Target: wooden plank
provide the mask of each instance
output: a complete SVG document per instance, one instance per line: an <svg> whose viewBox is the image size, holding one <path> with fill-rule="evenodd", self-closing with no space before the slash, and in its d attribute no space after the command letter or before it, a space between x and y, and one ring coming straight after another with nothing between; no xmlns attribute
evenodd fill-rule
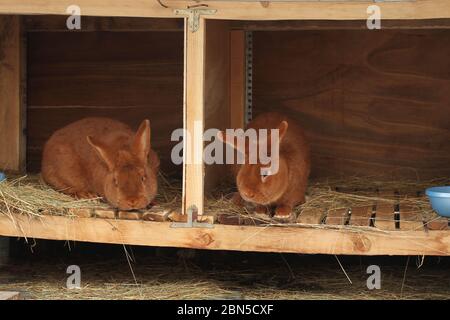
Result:
<svg viewBox="0 0 450 320"><path fill-rule="evenodd" d="M241 220L240 215L224 213L219 213L217 216L218 223L225 225L239 225L241 224Z"/></svg>
<svg viewBox="0 0 450 320"><path fill-rule="evenodd" d="M96 218L107 219L115 219L116 217L116 210L110 209L95 209L94 211L94 215Z"/></svg>
<svg viewBox="0 0 450 320"><path fill-rule="evenodd" d="M0 235L44 239L63 240L153 246L193 248L201 249L267 252L287 252L311 254L387 255L450 255L450 233L446 231L425 232L421 231L374 232L365 231L355 231L355 226L351 230L344 228L339 229L288 227L264 227L215 225L212 229L196 228L171 228L169 222L153 222L126 220L112 220L89 218L83 218L73 219L60 216L46 216L39 218L31 218L24 216L15 216L15 224L6 216L0 216Z"/></svg>
<svg viewBox="0 0 450 320"><path fill-rule="evenodd" d="M230 56L230 120L231 128L244 128L245 113L245 73L246 69L245 62L245 32L235 30L231 31Z"/></svg>
<svg viewBox="0 0 450 320"><path fill-rule="evenodd" d="M408 231L409 230L413 231L418 230L423 230L424 226L422 212L419 208L407 205L400 204L400 230Z"/></svg>
<svg viewBox="0 0 450 320"><path fill-rule="evenodd" d="M392 231L397 229L396 228L394 206L393 204L382 204L378 203L376 207L376 214L374 222L374 226L379 229Z"/></svg>
<svg viewBox="0 0 450 320"><path fill-rule="evenodd" d="M0 300L20 300L20 294L19 292L5 291L0 291Z"/></svg>
<svg viewBox="0 0 450 320"><path fill-rule="evenodd" d="M433 230L447 230L449 227L449 220L446 218L440 217L438 216L434 216L427 221L426 225L428 229Z"/></svg>
<svg viewBox="0 0 450 320"><path fill-rule="evenodd" d="M371 224L373 212L373 206L364 206L362 207L352 207L351 210L351 214L350 218L349 225L356 226L370 226Z"/></svg>
<svg viewBox="0 0 450 320"><path fill-rule="evenodd" d="M252 226L256 226L275 222L266 214L247 214L243 215L223 213L219 213L216 218L218 223L226 225L231 225Z"/></svg>
<svg viewBox="0 0 450 320"><path fill-rule="evenodd" d="M230 44L230 40L229 21L224 21L207 20L206 24L205 49L205 67L204 112L205 130L212 128L222 130L230 128ZM220 164L205 164L205 170L204 185L206 194L223 182L227 171L227 166ZM215 135L212 139L216 139ZM196 142L201 144L201 141Z"/></svg>
<svg viewBox="0 0 450 320"><path fill-rule="evenodd" d="M81 20L81 30L75 30L69 32L84 32L101 31L116 32L131 31L135 32L144 31L183 31L184 23L183 19L143 18L104 17L97 17L83 16ZM28 16L24 17L24 27L27 32L65 32L69 31L66 26L67 16L47 15L37 15L33 16Z"/></svg>
<svg viewBox="0 0 450 320"><path fill-rule="evenodd" d="M378 33L367 30L323 30L318 32L302 31L272 32L253 32L254 67L253 89L254 115L275 110L286 114L304 128L312 149L312 177L349 176L368 176L393 180L411 178L432 179L439 176L450 176L450 144L446 143L450 138L448 119L450 108L449 74L441 66L447 66L450 53L450 44L447 30L387 30ZM397 49L400 42L402 49Z"/></svg>
<svg viewBox="0 0 450 320"><path fill-rule="evenodd" d="M184 139L184 160L183 179L184 183L183 190L183 211L185 214L191 206L195 206L198 211L198 215L202 215L204 211L204 174L203 151L203 142L202 135L204 131L205 72L205 19L200 17L199 28L196 32L189 31L188 22L186 18L185 35L186 46L185 53L185 95L184 118L184 127L190 139Z"/></svg>
<svg viewBox="0 0 450 320"><path fill-rule="evenodd" d="M69 209L68 210L68 214L71 215L81 218L88 218L92 217L93 213L91 208L71 208Z"/></svg>
<svg viewBox="0 0 450 320"><path fill-rule="evenodd" d="M260 1L207 1L202 1L208 4L208 9L216 9L218 13L210 18L219 19L257 20L310 19L314 20L321 19L344 20L367 19L367 8L369 3L364 1L328 2L306 1L298 2L286 1L282 2L276 1L267 2L268 5L262 5ZM166 1L164 6L156 1L146 2L138 2L131 0L125 0L118 2L113 2L105 0L78 0L77 4L82 10L83 15L92 16L124 16L147 17L174 17L174 9L194 6L199 3L195 1L174 0ZM377 3L383 13L383 19L423 19L450 18L450 10L447 0L417 0L415 1ZM0 0L0 13L13 14L49 14L66 15L66 9L73 3L68 0L36 0L20 1Z"/></svg>
<svg viewBox="0 0 450 320"><path fill-rule="evenodd" d="M25 86L24 73L25 62L24 55L24 48L20 17L14 16L0 16L0 113L0 169L15 171L25 171L25 138L24 133L25 115L24 84Z"/></svg>
<svg viewBox="0 0 450 320"><path fill-rule="evenodd" d="M142 215L142 219L148 221L156 221L160 222L167 221L171 210L167 209L164 209L157 206L153 206L150 210L146 210Z"/></svg>
<svg viewBox="0 0 450 320"><path fill-rule="evenodd" d="M250 31L281 31L304 30L367 30L367 20L299 20L277 21L266 21L241 20L237 21L233 21L231 27L234 29ZM405 29L409 30L420 29L446 29L450 28L450 19L428 19L424 20L383 20L380 27L384 30L393 29Z"/></svg>
<svg viewBox="0 0 450 320"><path fill-rule="evenodd" d="M348 216L349 209L347 208L342 208L338 209L333 209L329 211L328 211L325 222L328 225L344 225Z"/></svg>
<svg viewBox="0 0 450 320"><path fill-rule="evenodd" d="M304 224L320 224L322 221L324 215L324 211L322 209L314 208L307 208L302 210L299 214L297 218L297 223Z"/></svg>
<svg viewBox="0 0 450 320"><path fill-rule="evenodd" d="M118 219L133 220L138 220L142 219L144 214L142 212L136 211L118 211L117 216Z"/></svg>

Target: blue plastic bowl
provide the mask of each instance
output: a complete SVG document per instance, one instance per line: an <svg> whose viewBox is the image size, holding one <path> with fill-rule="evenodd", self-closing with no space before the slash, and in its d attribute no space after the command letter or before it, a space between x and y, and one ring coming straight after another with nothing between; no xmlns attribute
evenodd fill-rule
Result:
<svg viewBox="0 0 450 320"><path fill-rule="evenodd" d="M0 172L0 181L1 181L5 179L6 179L6 177L4 173L2 172Z"/></svg>
<svg viewBox="0 0 450 320"><path fill-rule="evenodd" d="M440 215L446 217L450 217L450 186L443 186L439 187L434 187L426 189L426 194L429 198L432 208Z"/></svg>

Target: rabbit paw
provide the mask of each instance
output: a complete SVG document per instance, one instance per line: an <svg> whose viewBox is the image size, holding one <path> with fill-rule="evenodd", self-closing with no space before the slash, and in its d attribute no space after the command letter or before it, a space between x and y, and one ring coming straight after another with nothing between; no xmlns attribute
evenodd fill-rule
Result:
<svg viewBox="0 0 450 320"><path fill-rule="evenodd" d="M83 192L78 192L74 195L79 199L89 199L96 198L99 196L95 193L86 191L81 191Z"/></svg>
<svg viewBox="0 0 450 320"><path fill-rule="evenodd" d="M238 192L235 192L233 195L232 199L231 200L232 203L237 206L241 206L241 207L245 205L244 201Z"/></svg>
<svg viewBox="0 0 450 320"><path fill-rule="evenodd" d="M287 205L280 205L279 207L278 205L275 211L275 216L278 217L289 217L292 211L292 207L291 207Z"/></svg>
<svg viewBox="0 0 450 320"><path fill-rule="evenodd" d="M257 205L255 209L255 212L258 214L268 214L269 212L268 208L266 206L262 205Z"/></svg>

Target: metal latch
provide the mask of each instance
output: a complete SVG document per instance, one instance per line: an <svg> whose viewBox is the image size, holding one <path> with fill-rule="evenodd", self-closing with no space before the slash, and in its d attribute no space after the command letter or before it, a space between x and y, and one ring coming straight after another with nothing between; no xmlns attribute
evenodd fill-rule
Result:
<svg viewBox="0 0 450 320"><path fill-rule="evenodd" d="M196 206L192 204L187 210L187 222L173 222L171 225L172 228L214 228L214 225L209 223L201 223L196 221L197 219L197 214L198 210Z"/></svg>
<svg viewBox="0 0 450 320"><path fill-rule="evenodd" d="M191 32L195 32L199 29L200 23L200 16L203 15L211 15L216 13L217 11L218 10L214 9L196 8L193 8L189 9L175 9L174 12L177 15L182 15L187 16L188 20L188 25L189 29Z"/></svg>

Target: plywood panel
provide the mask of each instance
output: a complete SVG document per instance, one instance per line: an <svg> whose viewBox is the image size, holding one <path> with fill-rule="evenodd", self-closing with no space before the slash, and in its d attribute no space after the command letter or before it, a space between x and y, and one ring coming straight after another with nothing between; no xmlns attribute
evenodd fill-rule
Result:
<svg viewBox="0 0 450 320"><path fill-rule="evenodd" d="M0 170L22 171L24 168L25 152L25 139L23 131L24 121L23 102L24 104L23 85L23 73L25 65L23 59L23 43L20 17L15 16L0 16Z"/></svg>
<svg viewBox="0 0 450 320"><path fill-rule="evenodd" d="M220 21L210 20L206 24L205 73L205 115L205 129L212 128L222 130L230 128L230 34L228 21ZM217 186L223 179L226 172L226 166L219 164L213 164L211 165L205 165L205 188L207 192Z"/></svg>
<svg viewBox="0 0 450 320"><path fill-rule="evenodd" d="M254 32L254 113L275 110L288 114L304 127L311 142L313 162L313 176L347 175L379 175L426 178L450 175L450 92L450 30L385 31L373 32L366 30L326 30L316 31Z"/></svg>
<svg viewBox="0 0 450 320"><path fill-rule="evenodd" d="M81 22L81 30L74 30L77 32L106 31L183 31L184 23L183 19L143 18L104 17L97 17L83 16ZM67 16L47 15L24 16L24 27L27 32L58 31L68 31L66 26Z"/></svg>
<svg viewBox="0 0 450 320"><path fill-rule="evenodd" d="M151 120L153 146L160 156L162 169L170 173L181 172L181 168L174 166L170 158L170 151L175 142L169 141L172 131L183 126L182 110L183 104L183 32L93 32L83 33L37 32L29 34L28 51L28 160L28 170L38 172L43 144L54 131L80 118L91 116L107 116L123 121L136 129L143 119L147 118Z"/></svg>
<svg viewBox="0 0 450 320"><path fill-rule="evenodd" d="M230 122L231 128L244 128L245 110L245 82L246 78L245 73L246 73L245 50L245 31L233 30L230 34L230 101Z"/></svg>

